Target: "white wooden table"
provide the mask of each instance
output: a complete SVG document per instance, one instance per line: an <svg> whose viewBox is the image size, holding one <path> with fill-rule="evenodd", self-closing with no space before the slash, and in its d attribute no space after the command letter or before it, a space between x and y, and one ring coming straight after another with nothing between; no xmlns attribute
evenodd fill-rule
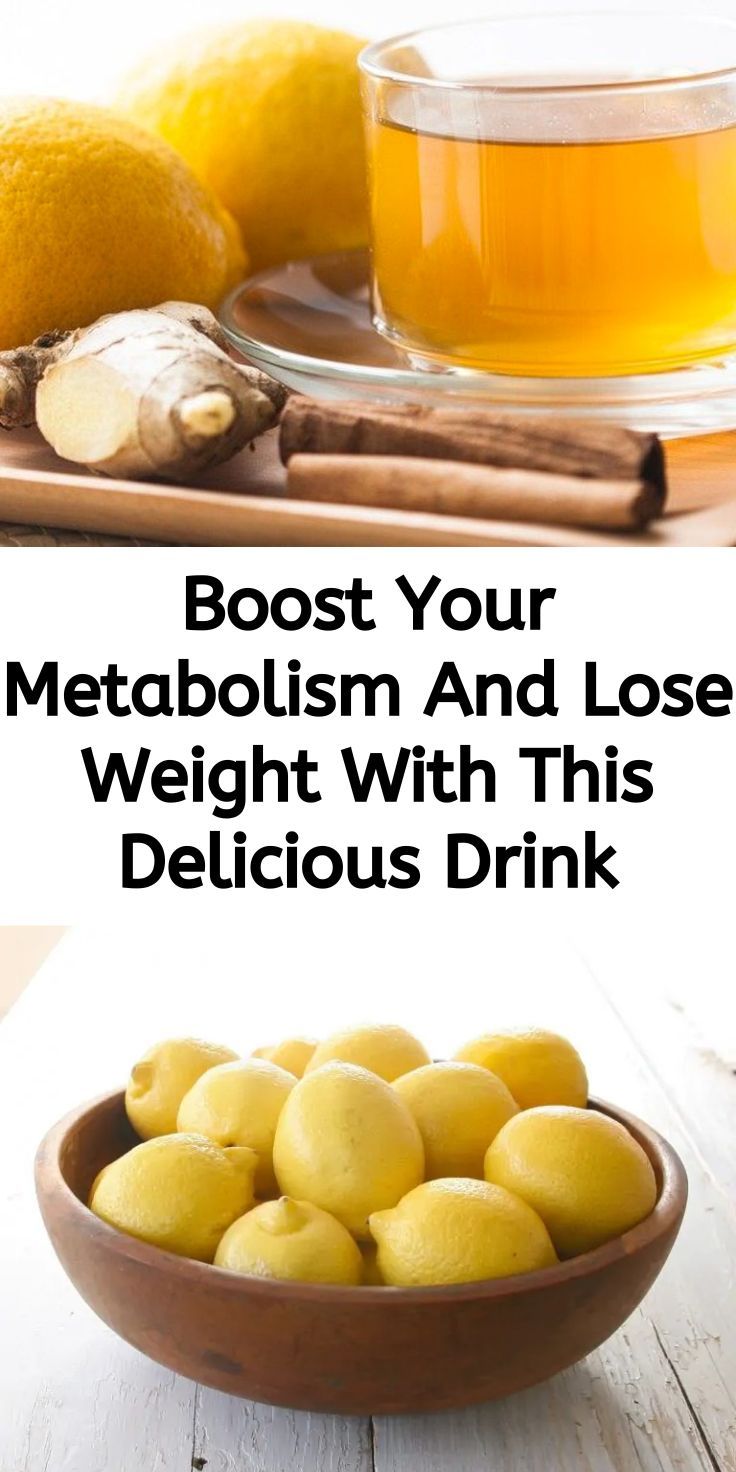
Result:
<svg viewBox="0 0 736 1472"><path fill-rule="evenodd" d="M195 1029L245 1049L311 1019L317 1032L335 1021L335 997L318 997L286 978L259 1001L246 982L247 969L235 939L173 934L172 926L155 937L72 933L65 938L0 1027L0 1296L0 1472L337 1472L733 1472L736 1467L736 1251L734 1127L736 1086L731 1058L718 1054L724 1038L700 1037L680 999L653 985L644 998L637 977L593 975L581 958L546 945L543 968L517 956L512 991L516 1016L550 1022L571 1033L587 1057L595 1091L638 1112L667 1135L685 1160L691 1187L690 1208L674 1254L645 1302L616 1336L584 1362L549 1383L506 1401L455 1414L365 1420L293 1413L240 1401L183 1380L141 1357L98 1321L71 1289L45 1238L32 1193L32 1158L39 1137L64 1109L121 1081L131 1058L158 1035ZM430 1048L451 1047L488 1021L489 995L458 987L449 1005L427 988L424 1034ZM387 1009L397 1019L421 1024L415 999ZM394 981L388 977L374 1013L385 1016Z"/></svg>

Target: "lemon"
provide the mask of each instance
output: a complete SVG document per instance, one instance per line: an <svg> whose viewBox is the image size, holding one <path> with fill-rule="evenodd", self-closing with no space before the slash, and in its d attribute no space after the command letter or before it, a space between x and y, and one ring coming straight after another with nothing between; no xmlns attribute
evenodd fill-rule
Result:
<svg viewBox="0 0 736 1472"><path fill-rule="evenodd" d="M276 1201L263 1202L231 1225L222 1238L215 1257L215 1265L237 1272L266 1278L350 1285L360 1284L363 1266L360 1251L347 1229L331 1215L307 1201L297 1201L285 1196Z"/></svg>
<svg viewBox="0 0 736 1472"><path fill-rule="evenodd" d="M429 1055L421 1043L403 1028L393 1025L367 1025L334 1033L316 1046L306 1069L307 1074L330 1061L338 1060L367 1069L390 1083L409 1071L430 1063Z"/></svg>
<svg viewBox="0 0 736 1472"><path fill-rule="evenodd" d="M490 1070L504 1081L522 1111L543 1104L559 1104L582 1107L587 1103L588 1083L585 1067L577 1051L565 1038L541 1029L530 1028L484 1035L468 1043L454 1055L457 1060L475 1063Z"/></svg>
<svg viewBox="0 0 736 1472"><path fill-rule="evenodd" d="M17 347L52 329L83 327L104 313L151 306L171 298L203 303L213 308L246 271L247 262L235 222L169 146L106 109L55 100L28 98L0 100L0 349Z"/></svg>
<svg viewBox="0 0 736 1472"><path fill-rule="evenodd" d="M377 1267L385 1283L394 1286L424 1286L500 1278L548 1267L558 1260L545 1225L535 1211L509 1191L472 1179L444 1179L428 1182L409 1192L394 1209L375 1212L370 1217L370 1230L377 1243Z"/></svg>
<svg viewBox="0 0 736 1472"><path fill-rule="evenodd" d="M257 1152L258 1160L255 1179L256 1196L263 1197L274 1194L277 1189L272 1158L274 1136L281 1108L296 1082L294 1076L267 1060L252 1059L223 1063L206 1071L182 1099L177 1118L177 1128L182 1131L199 1133L221 1145L247 1145Z"/></svg>
<svg viewBox="0 0 736 1472"><path fill-rule="evenodd" d="M425 1152L425 1176L427 1180L452 1176L482 1178L486 1150L500 1129L517 1111L517 1106L505 1084L488 1070L472 1064L442 1061L419 1068L396 1080L393 1086L412 1112L422 1136Z"/></svg>
<svg viewBox="0 0 736 1472"><path fill-rule="evenodd" d="M302 1037L293 1037L285 1040L274 1046L258 1048L254 1050L252 1056L256 1058L262 1058L272 1062L285 1069L297 1078L301 1078L307 1066L317 1045L317 1039Z"/></svg>
<svg viewBox="0 0 736 1472"><path fill-rule="evenodd" d="M585 1252L635 1226L652 1211L658 1193L653 1168L643 1149L620 1123L597 1112L562 1106L544 1106L519 1114L505 1125L489 1148L485 1163L485 1178L518 1194L541 1215L558 1252L565 1257Z"/></svg>
<svg viewBox="0 0 736 1472"><path fill-rule="evenodd" d="M166 45L137 68L123 83L116 102L127 115L171 144L238 220L255 269L290 259L365 245L368 235L366 167L357 63L361 42L353 36L301 22L285 20L259 20L205 29Z"/></svg>
<svg viewBox="0 0 736 1472"><path fill-rule="evenodd" d="M253 1181L257 1155L245 1146L224 1149L198 1135L165 1135L137 1146L102 1170L93 1185L88 1206L96 1215L120 1231L178 1255L211 1262L225 1229L253 1205Z"/></svg>
<svg viewBox="0 0 736 1472"><path fill-rule="evenodd" d="M165 1041L156 1045L133 1067L126 1091L125 1104L128 1117L134 1129L144 1139L175 1132L177 1125L177 1113L183 1097L206 1070L224 1062L235 1060L238 1056L230 1049L192 1038L180 1038Z"/></svg>
<svg viewBox="0 0 736 1472"><path fill-rule="evenodd" d="M300 1200L307 1200L336 1216L356 1237L367 1238L369 1213L394 1205L423 1178L424 1154L420 1132L407 1106L387 1083L367 1070L335 1060L298 1081L285 1102L277 1127L273 1155L275 1174L281 1191Z"/></svg>

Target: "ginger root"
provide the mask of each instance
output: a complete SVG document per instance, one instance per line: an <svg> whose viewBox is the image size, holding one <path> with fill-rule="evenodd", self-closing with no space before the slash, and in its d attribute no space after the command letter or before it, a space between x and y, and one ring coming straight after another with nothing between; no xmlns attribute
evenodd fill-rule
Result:
<svg viewBox="0 0 736 1472"><path fill-rule="evenodd" d="M31 345L0 353L0 428L7 430L30 427L35 423L35 400L37 384L45 370L74 335L69 332L59 331L49 333L37 339Z"/></svg>
<svg viewBox="0 0 736 1472"><path fill-rule="evenodd" d="M228 356L225 337L214 317L205 308L185 303L166 303L157 308L110 315L82 330L48 335L27 348L0 354L0 425L7 428L35 423L57 455L104 474L126 478L183 479L227 459L276 422L287 394L283 388L258 370L239 364Z"/></svg>
<svg viewBox="0 0 736 1472"><path fill-rule="evenodd" d="M36 339L32 344L9 351L0 352L0 428L7 430L30 427L36 424L35 401L37 385L46 369L76 343L84 330L54 330ZM227 339L217 320L207 308L194 304L172 301L161 304L156 310L195 329L210 339L223 351L227 351Z"/></svg>

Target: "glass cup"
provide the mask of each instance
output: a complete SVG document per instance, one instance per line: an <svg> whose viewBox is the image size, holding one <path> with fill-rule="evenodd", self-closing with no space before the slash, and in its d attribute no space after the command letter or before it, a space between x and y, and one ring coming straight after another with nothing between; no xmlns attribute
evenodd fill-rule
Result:
<svg viewBox="0 0 736 1472"><path fill-rule="evenodd" d="M634 13L508 16L436 27L366 47L360 58L368 147L372 232L372 296L375 327L420 365L547 379L585 379L664 373L718 360L736 350L736 26L727 20Z"/></svg>

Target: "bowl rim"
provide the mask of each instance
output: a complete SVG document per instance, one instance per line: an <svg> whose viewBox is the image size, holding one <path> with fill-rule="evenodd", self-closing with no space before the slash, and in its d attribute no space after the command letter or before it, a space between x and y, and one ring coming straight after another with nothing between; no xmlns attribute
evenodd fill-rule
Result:
<svg viewBox="0 0 736 1472"><path fill-rule="evenodd" d="M661 1188L653 1211L641 1223L599 1247L542 1269L499 1279L484 1279L455 1284L414 1287L321 1284L259 1278L180 1256L129 1236L100 1219L71 1189L62 1172L60 1158L70 1132L85 1119L104 1108L124 1107L124 1089L106 1093L70 1111L44 1135L35 1157L36 1190L46 1226L45 1206L55 1201L83 1223L85 1231L122 1258L150 1270L175 1271L182 1284L202 1285L211 1281L213 1273L237 1295L271 1296L316 1303L440 1303L503 1299L517 1294L543 1290L603 1272L615 1261L632 1256L679 1227L687 1203L688 1185L686 1170L677 1152L659 1132L631 1113L591 1095L587 1106L625 1125L653 1159L661 1177Z"/></svg>

